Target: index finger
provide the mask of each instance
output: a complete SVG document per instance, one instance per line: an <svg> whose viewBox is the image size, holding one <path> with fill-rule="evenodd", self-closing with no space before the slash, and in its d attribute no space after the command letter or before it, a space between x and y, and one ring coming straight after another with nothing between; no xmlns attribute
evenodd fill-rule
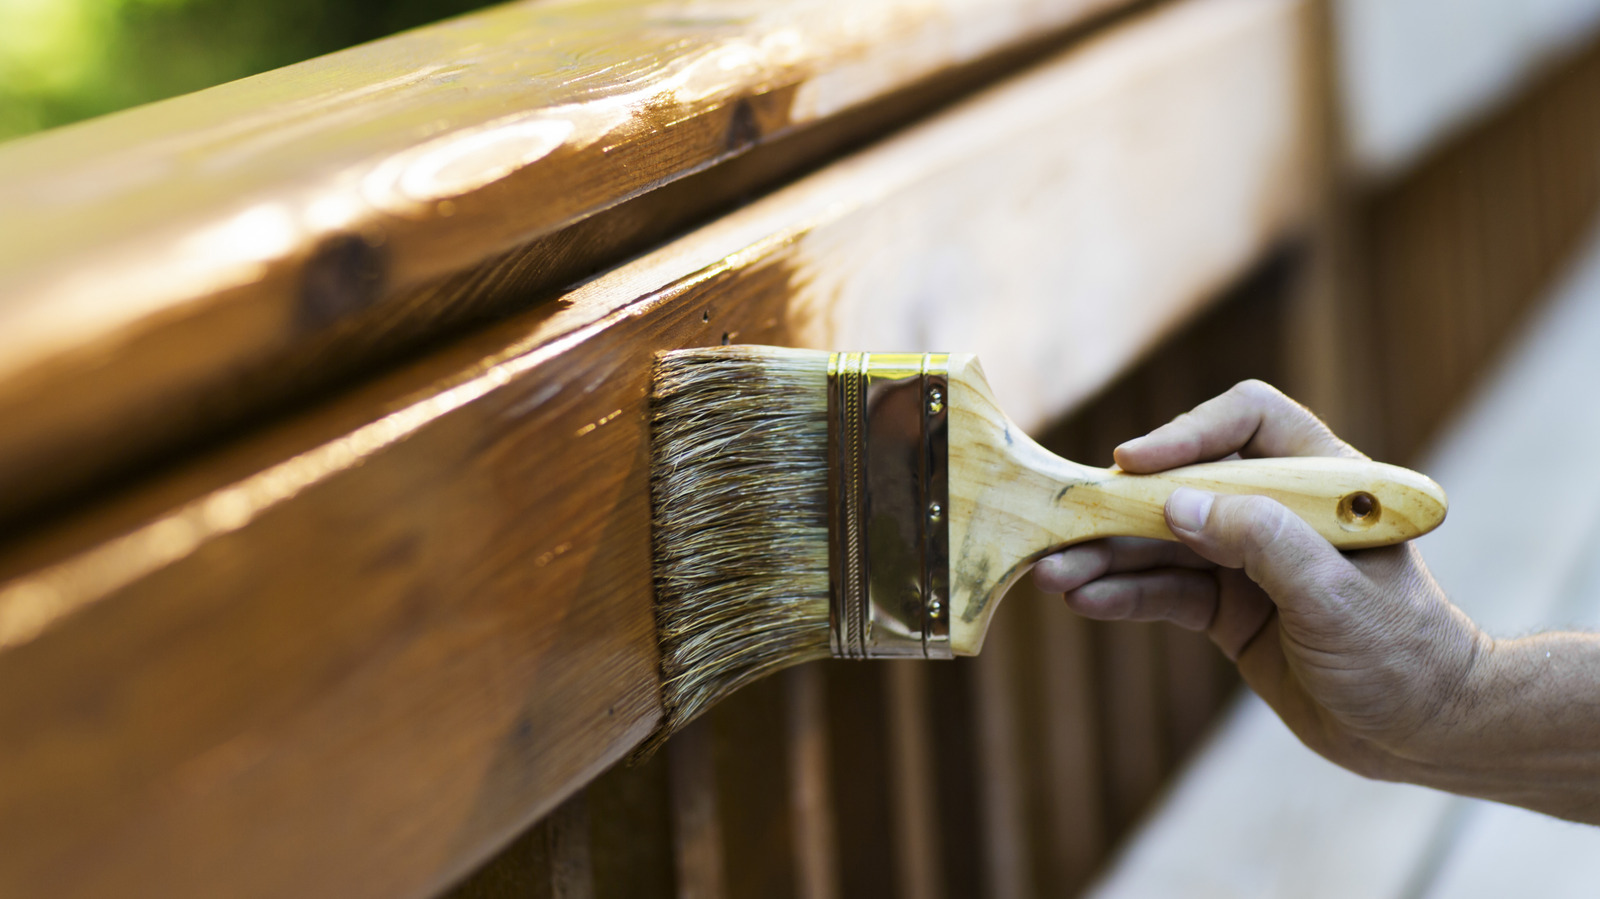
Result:
<svg viewBox="0 0 1600 899"><path fill-rule="evenodd" d="M1245 381L1146 435L1124 443L1115 450L1115 460L1123 470L1134 473L1150 473L1199 462L1212 461L1236 453L1244 457L1327 456L1358 458L1366 457L1340 439L1308 409L1261 380Z"/></svg>

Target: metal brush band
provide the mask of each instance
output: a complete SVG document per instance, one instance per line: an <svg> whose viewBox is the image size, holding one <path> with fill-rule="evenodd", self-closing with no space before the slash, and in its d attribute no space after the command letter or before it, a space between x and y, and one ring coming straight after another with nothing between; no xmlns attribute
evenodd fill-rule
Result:
<svg viewBox="0 0 1600 899"><path fill-rule="evenodd" d="M949 573L948 480L948 356L944 354L895 354L837 353L829 362L830 640L834 656L846 658L951 658L948 618Z"/></svg>

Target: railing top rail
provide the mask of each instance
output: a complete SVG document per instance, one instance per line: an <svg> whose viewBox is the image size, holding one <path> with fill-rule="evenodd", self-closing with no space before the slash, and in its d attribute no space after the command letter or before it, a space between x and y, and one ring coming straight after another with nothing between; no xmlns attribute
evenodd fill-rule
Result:
<svg viewBox="0 0 1600 899"><path fill-rule="evenodd" d="M151 451L240 407L281 401L282 381L314 386L330 364L347 368L476 310L527 304L528 270L546 268L551 253L566 260L553 277L590 274L589 245L626 243L610 234L587 234L540 254L525 252L530 243L804 125L833 117L949 69L1069 27L1119 0L722 0L692 4L554 0L508 4L225 85L0 146L0 420L0 517L105 467L105 445Z"/></svg>

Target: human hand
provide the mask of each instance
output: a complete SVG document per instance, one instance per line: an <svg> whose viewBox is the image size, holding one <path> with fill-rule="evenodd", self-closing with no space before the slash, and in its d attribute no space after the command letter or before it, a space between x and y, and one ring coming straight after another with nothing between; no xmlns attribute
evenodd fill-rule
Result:
<svg viewBox="0 0 1600 899"><path fill-rule="evenodd" d="M1369 776L1414 781L1418 763L1452 740L1450 725L1472 669L1492 643L1446 598L1411 545L1342 554L1284 506L1262 496L1220 496L1182 488L1166 503L1166 519L1179 543L1122 537L1082 544L1040 561L1034 579L1044 591L1064 593L1069 607L1091 618L1169 622L1206 633L1238 666L1245 680L1309 746L1333 761ZM1116 451L1116 461L1126 472L1149 473L1226 457L1325 456L1362 457L1307 410L1265 383L1250 380Z"/></svg>

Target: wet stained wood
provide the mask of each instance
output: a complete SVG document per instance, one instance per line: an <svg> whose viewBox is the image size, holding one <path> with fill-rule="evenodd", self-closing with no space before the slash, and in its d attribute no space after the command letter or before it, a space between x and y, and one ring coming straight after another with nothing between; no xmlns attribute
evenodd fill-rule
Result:
<svg viewBox="0 0 1600 899"><path fill-rule="evenodd" d="M1122 0L1001 0L997 3L906 0L727 0L690 4L549 0L509 4L173 100L0 146L0 420L0 517L13 517L128 469L393 361L449 327L520 309L662 240L773 179L788 177L837 153L839 141L876 137L918 103L945 102L996 74L951 75L1017 52L1022 58ZM781 165L724 174L715 184L617 207L699 171L822 123L837 123L832 141L793 141ZM932 97L895 103L851 124L850 114L942 78Z"/></svg>
<svg viewBox="0 0 1600 899"><path fill-rule="evenodd" d="M649 575L645 396L653 351L721 341L977 349L1013 415L1036 426L1089 394L1252 260L1297 214L1292 183L1301 155L1294 62L1301 3L1285 0L1191 0L1132 21L1049 64L591 281L550 304L494 326L7 549L0 556L0 681L30 685L0 698L0 894L93 894L422 896L443 888L641 742L659 718ZM716 835L675 826L677 868L685 894L716 895L746 882ZM705 784L704 754L669 752L674 821L706 816L679 783ZM950 864L949 896L982 870L941 819L944 847L969 854ZM1063 356L1059 335L1092 334ZM782 852L809 837L784 826ZM976 811L951 790L952 814Z"/></svg>

